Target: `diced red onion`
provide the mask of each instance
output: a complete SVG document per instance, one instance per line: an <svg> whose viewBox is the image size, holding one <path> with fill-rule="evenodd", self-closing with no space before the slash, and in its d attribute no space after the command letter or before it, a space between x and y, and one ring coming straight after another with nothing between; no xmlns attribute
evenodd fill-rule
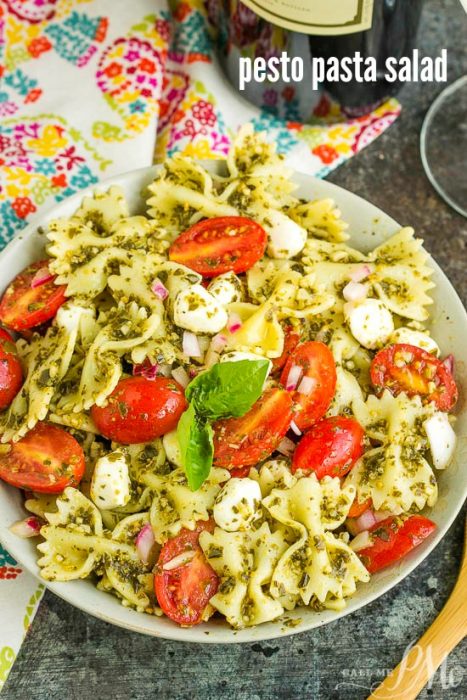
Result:
<svg viewBox="0 0 467 700"><path fill-rule="evenodd" d="M227 324L227 328L230 333L234 333L238 331L242 326L242 322L238 314L231 312L228 318Z"/></svg>
<svg viewBox="0 0 467 700"><path fill-rule="evenodd" d="M372 542L371 536L368 530L364 530L357 534L357 535L354 539L350 541L349 545L351 549L355 552L357 552L371 546Z"/></svg>
<svg viewBox="0 0 467 700"><path fill-rule="evenodd" d="M183 367L180 366L173 370L172 371L172 376L184 389L188 385L190 381L190 377L186 371Z"/></svg>
<svg viewBox="0 0 467 700"><path fill-rule="evenodd" d="M296 446L294 442L288 438L284 437L277 447L277 451L284 455L284 456L289 457L294 453Z"/></svg>
<svg viewBox="0 0 467 700"><path fill-rule="evenodd" d="M12 533L22 538L29 538L34 537L39 535L42 524L38 518L34 516L31 516L27 518L16 522L9 528Z"/></svg>
<svg viewBox="0 0 467 700"><path fill-rule="evenodd" d="M450 353L442 362L443 364L446 368L451 374L454 374L455 362L454 356Z"/></svg>
<svg viewBox="0 0 467 700"><path fill-rule="evenodd" d="M352 535L356 535L361 532L365 530L370 530L378 522L372 509L368 509L361 515L357 518L347 520L347 526Z"/></svg>
<svg viewBox="0 0 467 700"><path fill-rule="evenodd" d="M190 562L196 555L196 550L187 550L189 551L183 552L164 564L162 568L167 571L173 570Z"/></svg>
<svg viewBox="0 0 467 700"><path fill-rule="evenodd" d="M227 342L227 338L224 334L220 333L219 333L213 337L211 342L210 349L211 349L215 352L221 352L224 348Z"/></svg>
<svg viewBox="0 0 467 700"><path fill-rule="evenodd" d="M40 286L54 279L54 275L50 271L48 267L44 266L37 271L33 277L30 284L31 288L35 288Z"/></svg>
<svg viewBox="0 0 467 700"><path fill-rule="evenodd" d="M292 420L290 424L291 431L292 430L295 434L295 435L299 436L303 435L301 431L293 420Z"/></svg>
<svg viewBox="0 0 467 700"><path fill-rule="evenodd" d="M356 301L360 300L366 297L368 290L367 286L357 282L351 281L344 287L342 291L344 299L349 302Z"/></svg>
<svg viewBox="0 0 467 700"><path fill-rule="evenodd" d="M155 278L151 286L151 291L162 300L166 299L169 293L167 289L164 285L159 278Z"/></svg>
<svg viewBox="0 0 467 700"><path fill-rule="evenodd" d="M358 283L365 279L371 274L371 270L368 265L363 265L355 269L350 275L350 279L354 282Z"/></svg>
<svg viewBox="0 0 467 700"><path fill-rule="evenodd" d="M154 532L150 523L146 523L137 535L135 543L137 552L140 559L143 564L148 565L150 562L151 555L155 542Z"/></svg>
<svg viewBox="0 0 467 700"><path fill-rule="evenodd" d="M388 511L374 511L374 517L377 523L378 523L392 516L392 513Z"/></svg>
<svg viewBox="0 0 467 700"><path fill-rule="evenodd" d="M302 374L303 370L299 365L292 365L287 377L286 384L286 391L294 391Z"/></svg>
<svg viewBox="0 0 467 700"><path fill-rule="evenodd" d="M184 331L182 345L184 354L189 357L200 357L202 354L197 336L193 333L189 331Z"/></svg>
<svg viewBox="0 0 467 700"><path fill-rule="evenodd" d="M158 364L150 364L149 360L145 360L142 364L137 364L133 366L132 372L133 376L142 376L149 380L155 380L157 376L158 370Z"/></svg>
<svg viewBox="0 0 467 700"><path fill-rule="evenodd" d="M298 393L299 393L305 396L308 396L316 386L316 381L313 377L304 376L301 381L297 389Z"/></svg>

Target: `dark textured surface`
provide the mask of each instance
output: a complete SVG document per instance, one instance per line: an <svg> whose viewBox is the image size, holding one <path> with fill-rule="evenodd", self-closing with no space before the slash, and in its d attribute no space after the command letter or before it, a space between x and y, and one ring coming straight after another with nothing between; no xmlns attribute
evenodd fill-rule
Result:
<svg viewBox="0 0 467 700"><path fill-rule="evenodd" d="M275 698L360 700L367 697L370 685L383 677L386 671L397 664L408 644L416 640L436 617L454 585L461 556L463 521L460 517L444 539L424 563L401 584L374 603L340 621L317 630L274 642L241 646L197 646L147 638L108 625L82 613L47 592L2 694L2 700L114 699L123 700L152 698L261 700ZM436 195L425 178L419 157L419 133L425 112L441 85L411 85L402 92L403 113L392 128L362 153L332 174L332 181L355 192L379 206L403 224L412 224L425 240L427 246L453 282L465 304L467 297L467 221L449 209ZM467 72L467 18L457 0L428 0L423 17L421 44L426 53L437 54L442 47L448 46L449 80ZM423 690L421 699L455 700L467 697L467 673L462 674L466 659L464 643L451 654L444 669L436 674L431 688Z"/></svg>

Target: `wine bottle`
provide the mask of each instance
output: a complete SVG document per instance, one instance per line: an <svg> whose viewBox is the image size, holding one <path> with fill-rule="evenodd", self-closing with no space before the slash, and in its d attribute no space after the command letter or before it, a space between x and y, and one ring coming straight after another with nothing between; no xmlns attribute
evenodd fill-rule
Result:
<svg viewBox="0 0 467 700"><path fill-rule="evenodd" d="M304 63L304 78L293 86L299 97L300 112L296 117L306 122L318 98L313 88L313 57L341 59L354 56L357 51L364 61L370 57L376 61L376 75L374 80L360 82L353 77L349 82L324 80L322 85L347 115L354 116L365 114L399 91L401 85L400 81L388 82L385 70L387 58L393 57L398 61L405 56L410 57L414 46L423 0L205 0L209 19L216 32L220 61L230 81L239 89L239 60L246 55L252 59L261 57L267 60L286 52L289 57L300 56ZM265 107L265 84L258 86L253 82L244 93L246 97L260 106ZM270 85L277 92L286 85Z"/></svg>

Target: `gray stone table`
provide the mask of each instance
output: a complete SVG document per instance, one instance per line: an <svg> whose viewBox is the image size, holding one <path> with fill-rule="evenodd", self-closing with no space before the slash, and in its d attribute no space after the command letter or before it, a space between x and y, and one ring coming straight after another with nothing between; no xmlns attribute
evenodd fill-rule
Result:
<svg viewBox="0 0 467 700"><path fill-rule="evenodd" d="M460 517L433 553L406 580L376 602L342 620L314 631L266 643L240 646L198 646L148 638L110 626L74 608L47 592L3 691L2 700L123 700L152 698L182 700L262 700L276 698L360 700L367 697L369 687L399 662L408 644L418 638L436 617L454 585L461 555L464 519ZM403 224L411 224L426 241L426 245L453 282L465 303L467 296L467 221L449 209L436 195L424 176L419 155L419 134L424 114L441 86L412 84L402 91L403 114L381 138L330 176L332 181L372 201ZM421 45L427 54L436 54L447 45L450 81L467 72L467 18L458 0L427 0L421 30ZM467 673L462 677L466 647L461 645L449 658L443 674L437 673L431 688L423 690L421 699L458 700L467 697Z"/></svg>

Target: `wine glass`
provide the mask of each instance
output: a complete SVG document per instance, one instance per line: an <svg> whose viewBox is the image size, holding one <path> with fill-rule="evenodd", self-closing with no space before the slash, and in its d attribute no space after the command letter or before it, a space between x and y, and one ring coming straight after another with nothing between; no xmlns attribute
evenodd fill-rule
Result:
<svg viewBox="0 0 467 700"><path fill-rule="evenodd" d="M431 105L425 117L421 132L420 143L422 162L426 173L431 183L443 199L454 209L463 216L467 217L467 75L464 75L443 90Z"/></svg>

